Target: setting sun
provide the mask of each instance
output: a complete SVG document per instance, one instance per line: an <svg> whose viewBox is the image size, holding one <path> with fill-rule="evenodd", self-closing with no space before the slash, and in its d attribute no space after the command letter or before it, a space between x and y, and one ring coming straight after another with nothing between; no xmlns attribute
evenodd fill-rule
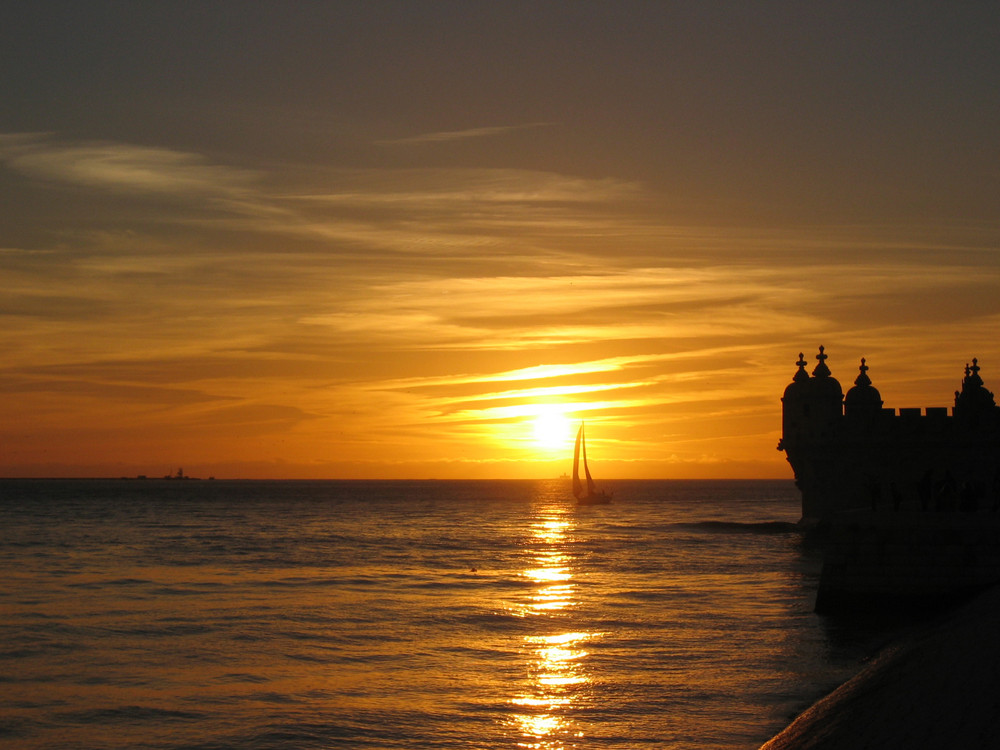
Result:
<svg viewBox="0 0 1000 750"><path fill-rule="evenodd" d="M533 423L534 441L537 446L544 449L554 451L567 449L570 443L571 425L569 420L560 407L547 406L541 408Z"/></svg>

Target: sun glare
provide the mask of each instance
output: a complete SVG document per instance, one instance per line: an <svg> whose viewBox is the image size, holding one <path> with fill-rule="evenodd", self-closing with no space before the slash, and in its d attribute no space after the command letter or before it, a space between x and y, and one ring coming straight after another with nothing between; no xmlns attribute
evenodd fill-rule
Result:
<svg viewBox="0 0 1000 750"><path fill-rule="evenodd" d="M537 446L546 450L556 451L566 449L570 441L571 423L563 411L555 407L546 407L539 411L533 422L534 440Z"/></svg>

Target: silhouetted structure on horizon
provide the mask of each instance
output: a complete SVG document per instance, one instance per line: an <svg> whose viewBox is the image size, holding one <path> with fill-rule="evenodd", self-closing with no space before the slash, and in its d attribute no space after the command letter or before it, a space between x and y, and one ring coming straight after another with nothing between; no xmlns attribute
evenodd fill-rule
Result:
<svg viewBox="0 0 1000 750"><path fill-rule="evenodd" d="M824 520L841 511L862 509L907 511L996 510L1000 489L1000 408L982 380L977 358L968 366L950 414L947 407L885 409L879 391L872 385L866 360L862 358L855 384L845 395L826 362L828 356L821 345L811 377L801 353L792 383L784 390L782 437L777 449L785 451L802 495L802 514L805 521Z"/></svg>
<svg viewBox="0 0 1000 750"><path fill-rule="evenodd" d="M823 567L817 592L817 612L869 611L873 609L930 608L955 602L1000 582L1000 408L982 380L977 359L968 366L953 408L883 408L882 397L869 378L867 362L862 358L856 382L846 395L826 364L827 356L821 345L811 377L800 353L797 371L783 395L783 433L778 448L785 451L802 495L802 519L823 543Z"/></svg>

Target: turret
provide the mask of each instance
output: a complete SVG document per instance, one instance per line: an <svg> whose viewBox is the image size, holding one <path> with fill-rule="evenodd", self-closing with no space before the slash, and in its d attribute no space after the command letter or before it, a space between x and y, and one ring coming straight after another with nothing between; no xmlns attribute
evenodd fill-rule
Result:
<svg viewBox="0 0 1000 750"><path fill-rule="evenodd" d="M967 363L965 369L965 377L962 383L962 390L956 393L955 408L954 412L956 417L972 418L995 409L996 405L993 393L986 389L984 382L979 374L980 369L977 358L973 358L971 368Z"/></svg>
<svg viewBox="0 0 1000 750"><path fill-rule="evenodd" d="M825 353L824 346L820 346L816 358L819 362L813 371L812 377L809 382L810 391L809 398L812 414L812 419L814 435L822 439L830 437L837 423L843 414L843 401L844 397L840 382L833 378L829 368L825 362L828 357Z"/></svg>
<svg viewBox="0 0 1000 750"><path fill-rule="evenodd" d="M800 353L797 363L798 369L793 377L793 382L787 386L782 397L783 409L783 440L792 440L800 434L808 416L809 375L805 368L807 363L804 359L804 354Z"/></svg>
<svg viewBox="0 0 1000 750"><path fill-rule="evenodd" d="M869 422L879 414L883 405L883 401L878 390L872 386L872 382L867 373L870 368L866 365L866 359L862 357L859 369L860 373L854 382L855 384L847 393L844 400L844 409L846 417L853 422Z"/></svg>
<svg viewBox="0 0 1000 750"><path fill-rule="evenodd" d="M805 369L806 363L803 355L799 354L798 369L783 396L783 433L778 448L785 451L803 497L803 518L818 519L826 515L837 490L835 474L837 458L835 448L838 436L842 433L843 409L843 393L839 382L833 377L826 363L827 356L822 345L817 356L818 363L810 378Z"/></svg>

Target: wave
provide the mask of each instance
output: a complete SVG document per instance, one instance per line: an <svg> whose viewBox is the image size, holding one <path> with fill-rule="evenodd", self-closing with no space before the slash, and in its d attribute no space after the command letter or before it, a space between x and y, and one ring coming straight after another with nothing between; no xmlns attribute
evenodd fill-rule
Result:
<svg viewBox="0 0 1000 750"><path fill-rule="evenodd" d="M61 719L83 724L105 724L109 722L157 722L167 720L196 721L205 718L205 713L192 711L164 709L153 707L134 705L128 705L110 708L104 708L64 713L60 715Z"/></svg>
<svg viewBox="0 0 1000 750"><path fill-rule="evenodd" d="M786 534L797 533L802 529L797 523L777 521L756 522L748 523L721 521L701 521L699 522L687 522L674 524L673 528L684 528L714 533L778 534Z"/></svg>

